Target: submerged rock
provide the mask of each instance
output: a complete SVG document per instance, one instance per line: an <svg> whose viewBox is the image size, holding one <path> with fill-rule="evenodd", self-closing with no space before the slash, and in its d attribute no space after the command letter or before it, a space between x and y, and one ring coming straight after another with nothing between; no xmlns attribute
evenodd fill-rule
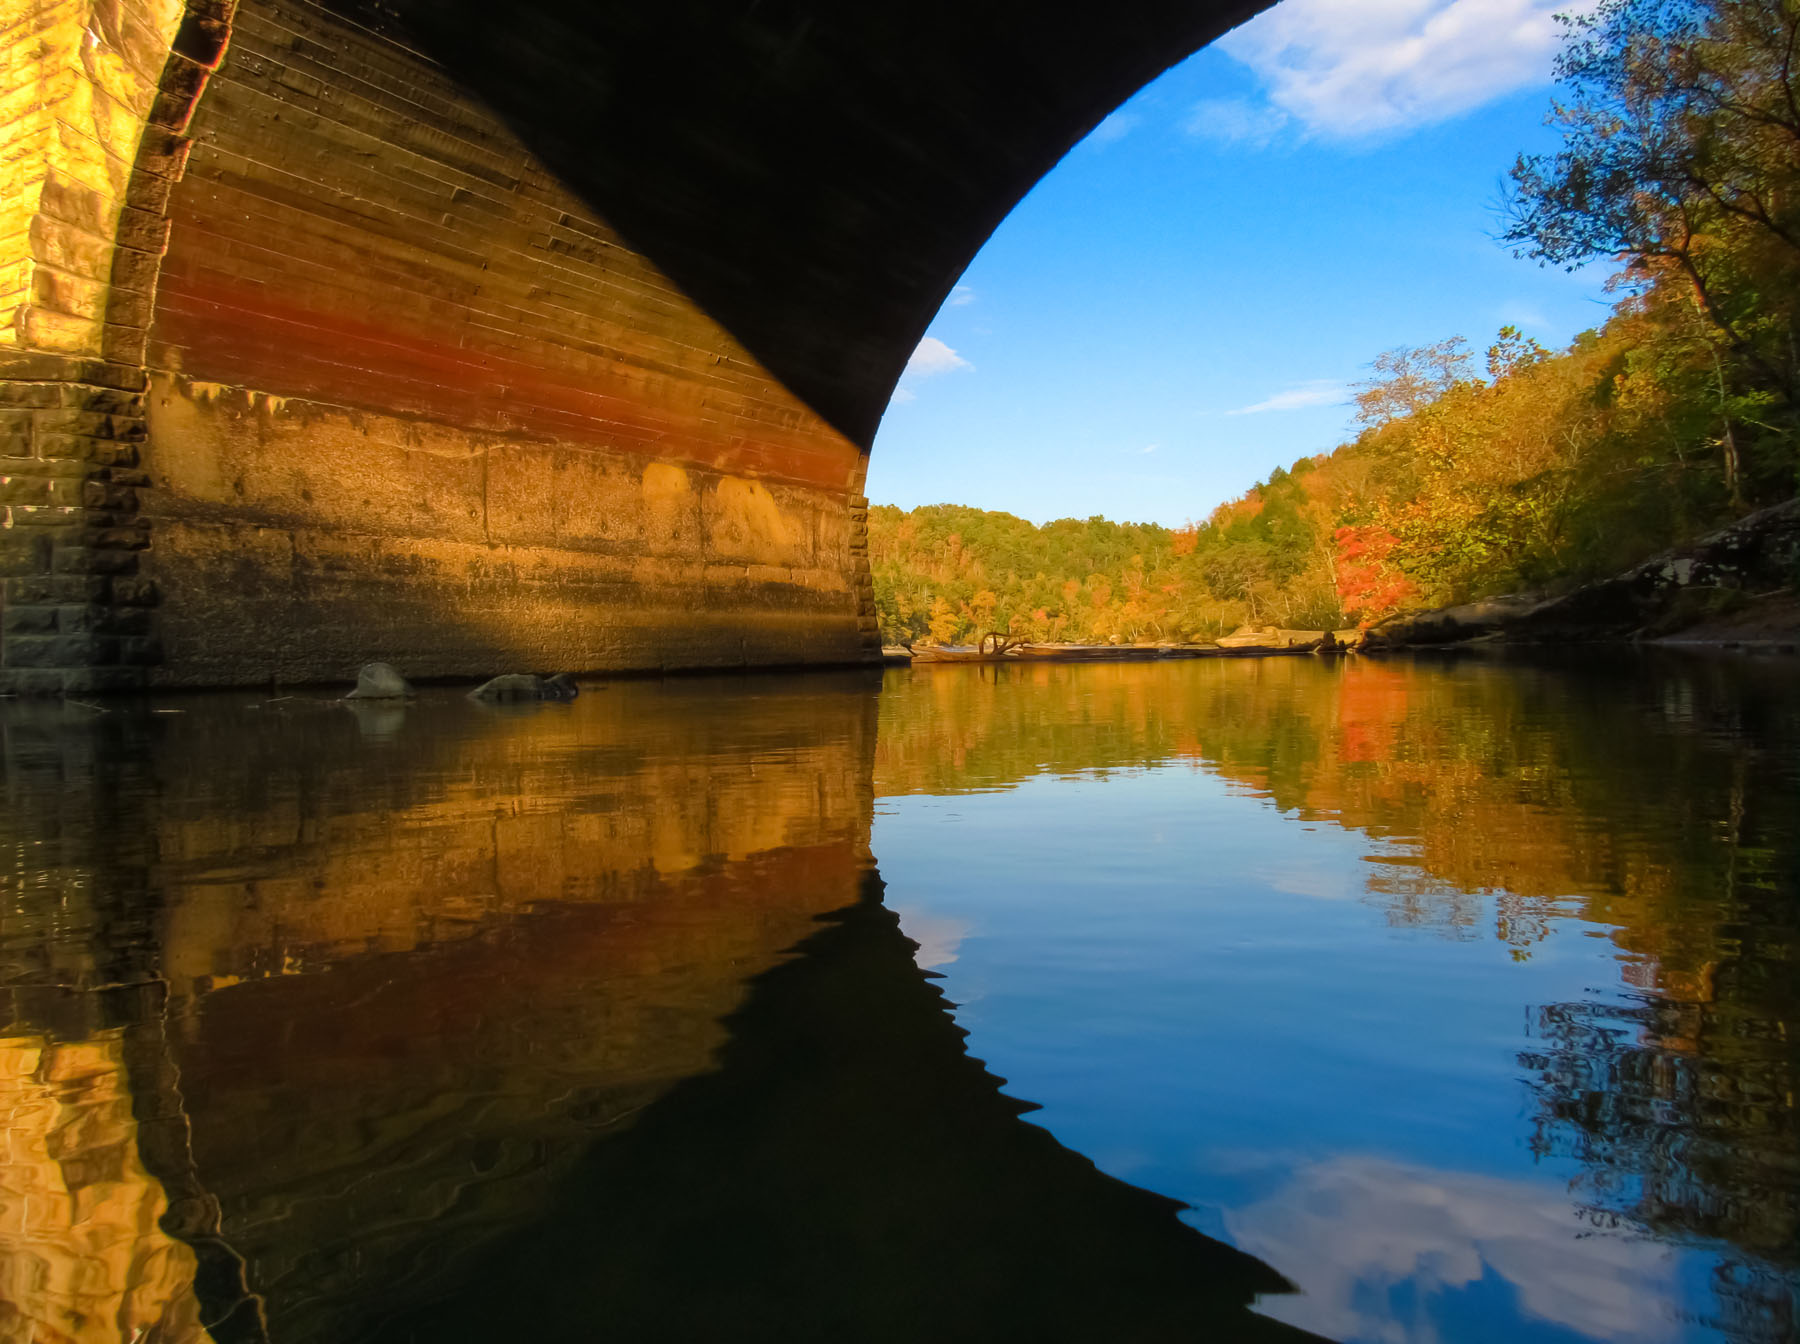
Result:
<svg viewBox="0 0 1800 1344"><path fill-rule="evenodd" d="M533 674L506 674L489 680L469 693L469 698L487 702L536 701L544 698L544 682Z"/></svg>
<svg viewBox="0 0 1800 1344"><path fill-rule="evenodd" d="M572 701L580 695L580 686L569 674L556 674L544 680L542 684L542 698L563 701Z"/></svg>
<svg viewBox="0 0 1800 1344"><path fill-rule="evenodd" d="M546 678L531 674L506 674L490 680L469 693L469 698L492 703L512 703L542 701L570 702L580 695L580 686L569 674L559 674Z"/></svg>
<svg viewBox="0 0 1800 1344"><path fill-rule="evenodd" d="M390 665L382 662L372 662L365 665L358 670L356 686L346 698L375 700L404 698L412 694L412 689L402 676Z"/></svg>

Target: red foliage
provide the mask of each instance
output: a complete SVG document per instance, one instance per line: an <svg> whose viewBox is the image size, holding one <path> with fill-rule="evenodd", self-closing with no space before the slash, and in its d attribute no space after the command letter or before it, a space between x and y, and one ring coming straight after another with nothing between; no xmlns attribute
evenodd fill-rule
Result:
<svg viewBox="0 0 1800 1344"><path fill-rule="evenodd" d="M1345 526L1335 530L1336 558L1336 590L1346 612L1357 616L1360 624L1366 626L1417 598L1420 589L1389 559L1399 540L1388 530L1375 526Z"/></svg>

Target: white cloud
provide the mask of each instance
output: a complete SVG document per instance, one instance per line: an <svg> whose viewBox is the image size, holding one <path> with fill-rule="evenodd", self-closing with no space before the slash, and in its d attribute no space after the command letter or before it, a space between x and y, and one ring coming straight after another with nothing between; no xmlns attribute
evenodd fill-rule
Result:
<svg viewBox="0 0 1800 1344"><path fill-rule="evenodd" d="M1190 135L1225 145L1264 148L1289 124L1289 116L1278 108L1240 98L1204 100L1195 104L1182 128Z"/></svg>
<svg viewBox="0 0 1800 1344"><path fill-rule="evenodd" d="M1097 125L1086 138L1086 143L1093 146L1106 146L1121 140L1141 123L1141 117L1137 114L1120 110L1114 112Z"/></svg>
<svg viewBox="0 0 1800 1344"><path fill-rule="evenodd" d="M890 404L902 404L916 400L916 393L905 386L897 386L890 399Z"/></svg>
<svg viewBox="0 0 1800 1344"><path fill-rule="evenodd" d="M1150 444L1141 449L1140 454L1145 455L1152 454L1158 451L1160 444Z"/></svg>
<svg viewBox="0 0 1800 1344"><path fill-rule="evenodd" d="M952 307L960 307L967 306L975 302L976 294L970 286L959 284L953 288L945 306Z"/></svg>
<svg viewBox="0 0 1800 1344"><path fill-rule="evenodd" d="M903 376L926 377L964 369L972 369L972 365L944 342L936 337L926 336L921 341L907 362Z"/></svg>
<svg viewBox="0 0 1800 1344"><path fill-rule="evenodd" d="M1513 1285L1523 1314L1555 1323L1596 1340L1644 1343L1675 1338L1681 1318L1669 1248L1625 1234L1606 1235L1578 1217L1567 1196L1551 1185L1434 1169L1373 1156L1344 1156L1298 1169L1287 1185L1259 1203L1224 1214L1231 1242L1295 1277L1302 1293L1261 1299L1259 1310L1335 1339L1439 1341L1440 1337L1424 1318L1404 1327L1370 1304L1385 1304L1397 1288L1422 1303L1494 1276Z"/></svg>
<svg viewBox="0 0 1800 1344"><path fill-rule="evenodd" d="M1365 139L1447 119L1508 93L1547 82L1563 31L1553 15L1590 9L1595 0L1285 0L1221 39L1220 48L1255 71L1266 84L1270 114L1291 118L1313 134L1340 139Z"/></svg>
<svg viewBox="0 0 1800 1344"><path fill-rule="evenodd" d="M1342 403L1347 395L1343 384L1329 380L1314 380L1281 391L1260 402L1227 411L1228 415L1245 415L1284 411Z"/></svg>

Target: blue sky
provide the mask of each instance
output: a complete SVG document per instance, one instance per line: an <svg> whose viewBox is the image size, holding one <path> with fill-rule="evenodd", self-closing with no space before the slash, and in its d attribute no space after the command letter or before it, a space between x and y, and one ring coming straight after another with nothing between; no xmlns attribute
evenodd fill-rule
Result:
<svg viewBox="0 0 1800 1344"><path fill-rule="evenodd" d="M1572 276L1512 258L1495 240L1501 184L1517 152L1555 143L1543 124L1559 31L1551 16L1571 0L1287 0L1143 89L1082 143L1019 204L971 265L921 344L876 437L867 493L878 504L962 503L1036 519L1094 515L1175 525L1203 517L1278 466L1335 446L1350 429L1349 391L1378 352L1462 334L1481 350L1505 323L1556 347L1607 316L1603 267Z"/></svg>

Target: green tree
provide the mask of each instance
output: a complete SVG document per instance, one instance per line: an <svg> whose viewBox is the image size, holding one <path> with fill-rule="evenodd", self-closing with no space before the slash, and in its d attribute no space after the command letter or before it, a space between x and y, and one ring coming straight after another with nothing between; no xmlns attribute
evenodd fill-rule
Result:
<svg viewBox="0 0 1800 1344"><path fill-rule="evenodd" d="M1512 169L1504 238L1519 254L1571 268L1597 258L1626 258L1636 284L1689 304L1699 327L1713 340L1718 443L1733 500L1742 492L1745 423L1776 402L1790 415L1800 404L1800 68L1800 4L1793 0L1603 0L1589 15L1564 19L1571 29L1556 70L1568 96L1553 109L1564 143L1553 155L1521 155ZM1749 472L1769 476L1768 463ZM1734 376L1750 386L1733 391Z"/></svg>

